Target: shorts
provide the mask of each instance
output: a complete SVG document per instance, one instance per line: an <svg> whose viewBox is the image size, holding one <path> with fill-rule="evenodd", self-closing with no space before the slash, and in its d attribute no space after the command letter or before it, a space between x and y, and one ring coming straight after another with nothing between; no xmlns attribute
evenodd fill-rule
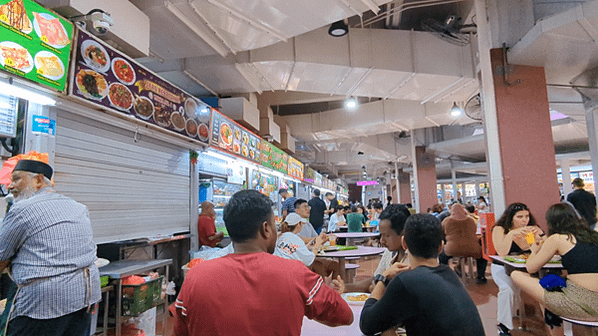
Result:
<svg viewBox="0 0 598 336"><path fill-rule="evenodd" d="M560 316L583 321L598 321L598 292L587 289L567 280L565 289L564 287L562 292L551 292L545 291L544 300L546 304L546 308L555 314Z"/></svg>

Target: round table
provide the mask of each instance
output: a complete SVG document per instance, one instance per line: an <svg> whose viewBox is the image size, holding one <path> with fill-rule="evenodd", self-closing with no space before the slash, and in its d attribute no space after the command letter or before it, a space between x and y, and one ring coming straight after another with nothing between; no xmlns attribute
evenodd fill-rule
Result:
<svg viewBox="0 0 598 336"><path fill-rule="evenodd" d="M372 226L362 226L362 230L364 227L367 231L372 232L377 230L378 228L378 226L374 226L376 225ZM348 230L348 226L346 225L340 225L342 226L338 226L339 231L346 233Z"/></svg>
<svg viewBox="0 0 598 336"><path fill-rule="evenodd" d="M330 327L322 324L314 320L311 320L304 316L301 335L310 336L326 335L327 336L354 336L363 335L360 330L359 326L359 322L362 309L364 305L349 305L353 312L354 319L353 323L349 326Z"/></svg>
<svg viewBox="0 0 598 336"><path fill-rule="evenodd" d="M339 262L340 266L340 273L342 279L346 282L347 280L346 276L345 263L345 257L358 257L378 255L383 253L387 249L383 247L376 247L358 246L357 249L348 250L342 251L326 252L322 254L317 255L317 257L328 257L337 258Z"/></svg>
<svg viewBox="0 0 598 336"><path fill-rule="evenodd" d="M370 238L380 236L380 233L368 232L351 232L353 233L346 232L342 232L340 233L334 233L334 235L338 238L346 238L347 240L347 244L345 245L349 245L353 246L354 239L365 238Z"/></svg>

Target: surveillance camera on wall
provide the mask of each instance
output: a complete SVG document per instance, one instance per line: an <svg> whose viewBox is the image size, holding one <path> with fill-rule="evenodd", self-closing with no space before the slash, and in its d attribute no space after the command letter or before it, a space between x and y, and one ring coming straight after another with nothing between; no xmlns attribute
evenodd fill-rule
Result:
<svg viewBox="0 0 598 336"><path fill-rule="evenodd" d="M114 21L109 13L107 13L100 9L93 9L85 15L72 17L70 19L78 24L81 28L86 30L96 35L105 35L110 29L114 25Z"/></svg>

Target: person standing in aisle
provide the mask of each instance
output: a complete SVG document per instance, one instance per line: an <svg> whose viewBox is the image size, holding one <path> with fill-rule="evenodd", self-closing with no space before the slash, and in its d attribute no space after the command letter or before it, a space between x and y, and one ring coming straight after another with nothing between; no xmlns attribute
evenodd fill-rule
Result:
<svg viewBox="0 0 598 336"><path fill-rule="evenodd" d="M577 211L587 223L591 229L595 228L597 220L596 216L597 214L597 208L596 197L591 193L585 190L584 187L585 185L583 179L579 178L575 178L572 182L574 189L572 192L567 195L567 201L571 203Z"/></svg>
<svg viewBox="0 0 598 336"><path fill-rule="evenodd" d="M296 197L291 196L287 189L281 189L280 188L279 193L283 200L281 208L282 208L282 217L284 218L289 214L295 212L295 209L294 204L296 200Z"/></svg>
<svg viewBox="0 0 598 336"><path fill-rule="evenodd" d="M214 204L209 201L204 201L201 205L201 212L198 218L198 238L200 246L204 246L215 247L224 237L224 232L216 232L215 221L216 217L216 213L214 209Z"/></svg>
<svg viewBox="0 0 598 336"><path fill-rule="evenodd" d="M18 287L12 306L6 336L28 336L32 335L63 336L85 336L90 335L91 307L101 299L99 271L94 262L97 258L92 229L87 208L72 199L57 193L52 188L53 169L47 163L31 160L20 160L16 165L12 174L12 181L8 187L15 199L15 203L6 215L0 229L0 273L10 265L12 277Z"/></svg>
<svg viewBox="0 0 598 336"><path fill-rule="evenodd" d="M315 188L313 192L312 199L307 203L310 207L310 212L309 221L313 226L317 233L320 234L324 223L324 212L326 209L326 205L323 200L320 199L320 190Z"/></svg>
<svg viewBox="0 0 598 336"><path fill-rule="evenodd" d="M272 255L276 248L277 234L271 199L255 190L242 190L232 196L224 212L224 220L234 247L234 253L214 260L209 260L195 266L188 273L175 303L174 336L196 336L245 335L249 336L276 335L300 336L304 316L330 326L350 325L353 321L352 310L340 295L327 285L328 281L311 271L301 261L285 259ZM337 282L340 291L344 287L342 282Z"/></svg>
<svg viewBox="0 0 598 336"><path fill-rule="evenodd" d="M327 192L325 195L324 201L326 206L326 208L324 212L324 221L329 220L336 211L338 206L339 206L338 202L334 196L331 192Z"/></svg>

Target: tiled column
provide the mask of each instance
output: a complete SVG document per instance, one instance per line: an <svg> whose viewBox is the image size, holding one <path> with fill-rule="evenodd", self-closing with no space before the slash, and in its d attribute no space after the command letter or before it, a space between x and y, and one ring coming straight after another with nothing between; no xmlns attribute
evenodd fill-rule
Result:
<svg viewBox="0 0 598 336"><path fill-rule="evenodd" d="M559 191L556 176L556 164L544 68L518 65L512 65L507 67L508 78L503 75L504 61L502 49L491 49L491 58L497 115L499 143L501 162L494 162L490 161L490 165L501 164L504 180L505 200L507 205L514 202L522 202L528 205L532 213L542 228L546 229L544 215L549 206L559 202Z"/></svg>
<svg viewBox="0 0 598 336"><path fill-rule="evenodd" d="M416 188L418 189L419 205L419 212L425 213L426 209L437 203L436 177L435 160L435 156L431 153L425 151L425 147L421 146L416 146L415 151L417 166L417 175Z"/></svg>
<svg viewBox="0 0 598 336"><path fill-rule="evenodd" d="M411 184L410 175L409 173L405 173L402 169L399 169L398 177L399 183L400 199L400 203L404 204L408 203L412 203L411 190Z"/></svg>

